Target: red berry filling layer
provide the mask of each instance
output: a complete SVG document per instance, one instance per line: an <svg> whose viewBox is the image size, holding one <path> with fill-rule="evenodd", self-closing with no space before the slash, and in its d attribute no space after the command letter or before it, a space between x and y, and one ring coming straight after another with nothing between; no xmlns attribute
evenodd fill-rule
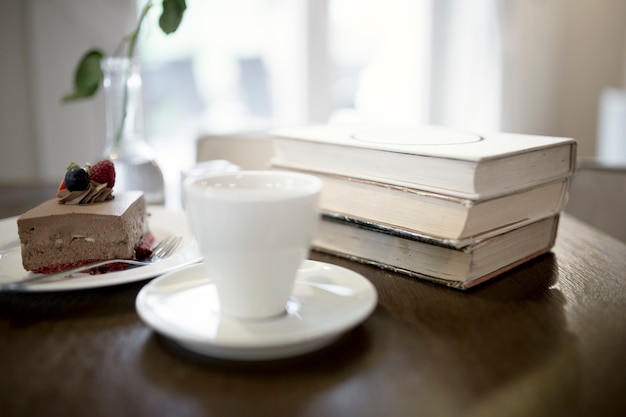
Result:
<svg viewBox="0 0 626 417"><path fill-rule="evenodd" d="M144 235L135 248L135 256L131 259L140 260L144 260L150 257L155 244L156 239L152 233L149 232L145 235ZM31 271L37 273L49 274L61 272L66 270L85 265L106 260L107 259L93 259L89 260L85 260L73 263L59 264L48 266ZM114 263L92 269L82 272L95 275L118 271L126 270L129 265L122 263Z"/></svg>

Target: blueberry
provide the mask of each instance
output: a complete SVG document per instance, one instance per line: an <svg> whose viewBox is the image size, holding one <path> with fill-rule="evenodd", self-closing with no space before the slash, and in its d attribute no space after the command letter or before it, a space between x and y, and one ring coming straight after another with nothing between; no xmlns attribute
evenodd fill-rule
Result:
<svg viewBox="0 0 626 417"><path fill-rule="evenodd" d="M65 176L64 181L66 188L70 191L79 191L87 189L90 181L89 176L86 170L79 166L74 166L67 170Z"/></svg>

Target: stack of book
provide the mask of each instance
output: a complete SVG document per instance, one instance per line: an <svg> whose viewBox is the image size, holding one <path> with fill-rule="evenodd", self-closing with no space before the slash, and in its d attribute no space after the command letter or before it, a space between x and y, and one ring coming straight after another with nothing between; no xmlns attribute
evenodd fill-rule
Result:
<svg viewBox="0 0 626 417"><path fill-rule="evenodd" d="M270 133L274 144L273 168L310 173L322 179L324 183L321 199L322 220L313 243L314 249L462 289L470 288L551 250L555 241L559 216L566 202L569 180L575 168L576 143L573 139L501 133L475 134L434 127L410 129L321 125L279 130Z"/></svg>

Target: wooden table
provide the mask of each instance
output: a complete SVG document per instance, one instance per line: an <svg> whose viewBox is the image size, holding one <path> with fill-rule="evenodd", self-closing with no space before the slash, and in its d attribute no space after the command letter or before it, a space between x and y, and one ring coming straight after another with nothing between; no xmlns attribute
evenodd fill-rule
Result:
<svg viewBox="0 0 626 417"><path fill-rule="evenodd" d="M182 350L144 325L134 309L135 297L146 281L93 290L58 293L0 293L0 416L244 416L613 416L626 414L626 245L566 215L562 219L555 251L470 292L461 292L314 252L311 258L350 267L372 280L379 293L379 304L371 317L330 347L293 359L256 363L238 363L207 358ZM8 215L19 208L14 205L1 213Z"/></svg>

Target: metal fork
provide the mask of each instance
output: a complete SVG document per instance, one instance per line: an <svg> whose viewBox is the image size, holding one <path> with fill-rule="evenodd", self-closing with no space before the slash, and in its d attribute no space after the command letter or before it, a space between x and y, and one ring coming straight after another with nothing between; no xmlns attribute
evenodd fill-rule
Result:
<svg viewBox="0 0 626 417"><path fill-rule="evenodd" d="M34 284L56 282L73 278L72 275L81 272L115 263L121 263L133 266L133 267L149 265L165 258L172 254L181 242L182 237L178 236L169 236L161 241L153 248L152 253L149 258L142 260L112 259L84 265L57 273L37 275L17 281L0 283L0 291L6 291L19 290L30 284Z"/></svg>

